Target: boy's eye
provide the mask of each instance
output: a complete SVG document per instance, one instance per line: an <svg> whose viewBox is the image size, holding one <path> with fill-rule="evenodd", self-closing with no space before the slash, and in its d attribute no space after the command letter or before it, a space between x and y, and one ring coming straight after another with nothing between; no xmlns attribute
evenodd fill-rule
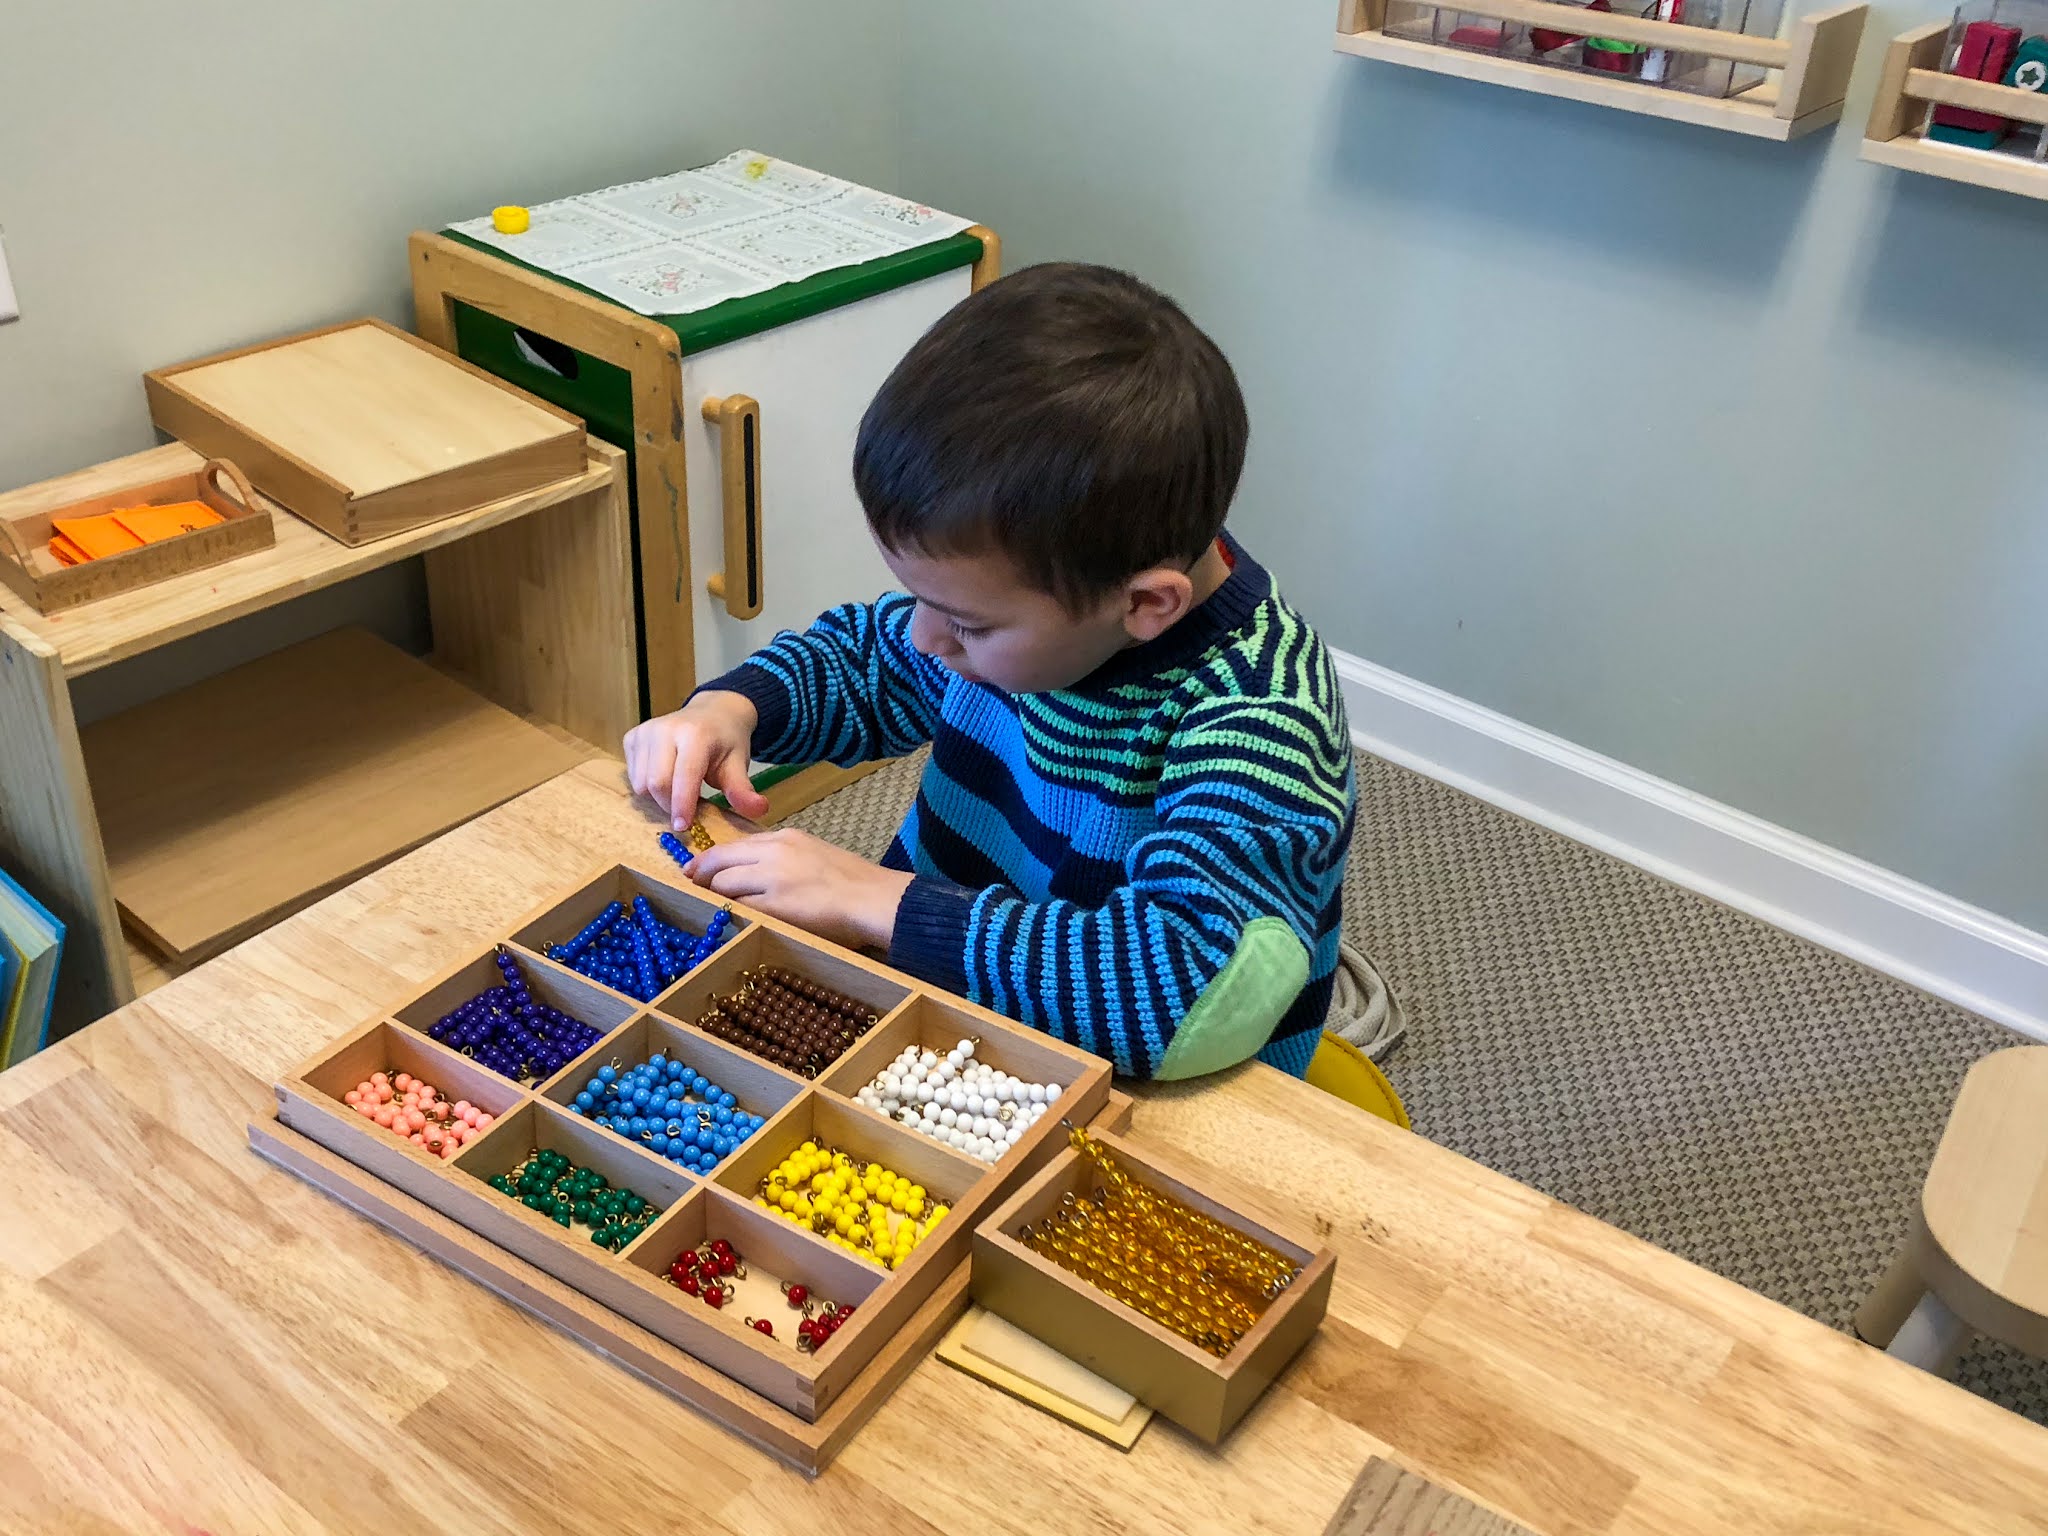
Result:
<svg viewBox="0 0 2048 1536"><path fill-rule="evenodd" d="M956 619L948 617L946 621L950 630L956 637L964 639L978 637L988 632L985 628L967 625Z"/></svg>

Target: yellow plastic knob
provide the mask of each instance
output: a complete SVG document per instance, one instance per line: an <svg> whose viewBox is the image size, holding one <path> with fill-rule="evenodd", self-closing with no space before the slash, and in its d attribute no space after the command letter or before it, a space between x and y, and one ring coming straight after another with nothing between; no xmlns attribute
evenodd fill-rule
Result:
<svg viewBox="0 0 2048 1536"><path fill-rule="evenodd" d="M526 232L530 224L530 215L528 209L522 206L508 205L495 208L492 213L493 228L501 234L516 234Z"/></svg>

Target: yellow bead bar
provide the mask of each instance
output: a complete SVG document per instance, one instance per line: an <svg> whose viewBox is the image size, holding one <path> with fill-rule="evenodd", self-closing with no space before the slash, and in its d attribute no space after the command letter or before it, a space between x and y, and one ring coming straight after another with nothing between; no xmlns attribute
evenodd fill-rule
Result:
<svg viewBox="0 0 2048 1536"><path fill-rule="evenodd" d="M877 1163L858 1163L848 1154L808 1140L773 1168L761 1182L755 1203L876 1264L892 1270L907 1262L917 1246L948 1212L946 1205L932 1203L922 1187Z"/></svg>

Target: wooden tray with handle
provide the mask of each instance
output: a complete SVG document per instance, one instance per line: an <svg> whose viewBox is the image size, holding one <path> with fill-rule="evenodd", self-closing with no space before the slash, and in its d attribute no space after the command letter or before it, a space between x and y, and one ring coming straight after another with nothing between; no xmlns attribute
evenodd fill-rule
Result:
<svg viewBox="0 0 2048 1536"><path fill-rule="evenodd" d="M126 487L82 501L63 501L62 481L46 482L0 496L0 580L44 616L103 599L272 546L276 537L271 513L235 463L214 457L195 471ZM221 515L223 522L73 566L65 566L49 550L53 519L86 517L141 505L168 505L197 500ZM223 478L233 486L232 497L221 484Z"/></svg>

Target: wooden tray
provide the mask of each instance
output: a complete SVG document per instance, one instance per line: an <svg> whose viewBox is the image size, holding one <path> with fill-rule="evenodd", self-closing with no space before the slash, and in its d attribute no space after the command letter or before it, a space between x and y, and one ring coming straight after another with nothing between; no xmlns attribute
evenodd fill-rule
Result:
<svg viewBox="0 0 2048 1536"><path fill-rule="evenodd" d="M575 1294L592 1343L615 1355L614 1340L652 1338L710 1371L722 1390L693 1402L810 1471L830 1452L808 1427L838 1420L848 1393L889 1390L896 1376L873 1371L913 1336L920 1355L964 1305L964 1268L978 1219L1064 1146L1060 1117L1122 1124L1129 1102L1111 1094L1109 1064L735 903L732 934L714 955L645 1005L548 960L545 946L571 938L606 901L645 894L668 921L700 933L720 904L637 869L609 867L510 927L505 944L481 951L310 1058L276 1087L283 1124L353 1165L351 1205L366 1187L426 1206L464 1231L456 1264L507 1295L513 1278L536 1269ZM979 1039L978 1057L1028 1080L1060 1083L1059 1113L1044 1116L992 1167L868 1111L851 1096L909 1042L952 1044L964 1036ZM919 1182L952 1210L899 1269L888 1271L753 1203L766 1171L805 1139L880 1161ZM721 1083L767 1124L702 1177L572 1112L570 1101L602 1063L637 1064L659 1050ZM811 1082L701 1032L691 1021L760 965L785 966L863 1002L880 1016L865 1037ZM537 997L605 1032L590 1050L549 1079L527 1086L500 1078L425 1034L435 1019L497 981L497 949L515 955ZM647 1197L662 1213L644 1233L615 1255L492 1189L487 1179L549 1146ZM791 1320L776 1283L795 1279L857 1309L823 1352L798 1353L789 1332L767 1339L745 1325L748 1291L720 1311L685 1296L662 1277L675 1253L723 1235L762 1273L752 1278L759 1316ZM342 1096L372 1070L409 1070L495 1114L495 1124L446 1162L356 1114ZM759 1432L763 1419L783 1427L774 1438ZM754 1407L737 1413L732 1388Z"/></svg>
<svg viewBox="0 0 2048 1536"><path fill-rule="evenodd" d="M273 546L275 535L270 513L235 464L216 457L194 471L145 481L82 500L64 502L58 481L27 487L0 497L0 580L43 614L52 614ZM171 504L197 500L221 514L225 522L75 566L65 567L48 549L54 519L87 517L124 507ZM235 496L225 495L218 481L224 476L235 486Z"/></svg>
<svg viewBox="0 0 2048 1536"><path fill-rule="evenodd" d="M1212 1444L1222 1439L1312 1336L1326 1311L1337 1257L1203 1192L1192 1174L1171 1172L1158 1158L1113 1135L1096 1133L1133 1177L1273 1247L1300 1266L1299 1273L1225 1358L1214 1357L1026 1247L1014 1234L1053 1211L1066 1193L1085 1195L1100 1186L1094 1163L1067 1147L973 1233L973 1299Z"/></svg>
<svg viewBox="0 0 2048 1536"><path fill-rule="evenodd" d="M181 966L203 959L418 844L576 765L579 753L364 630L340 628L88 726L80 735L118 905L128 925Z"/></svg>
<svg viewBox="0 0 2048 1536"><path fill-rule="evenodd" d="M143 380L155 424L203 453L232 458L245 467L256 486L296 514L351 546L381 538L578 474L585 464L582 421L380 320L364 319L150 372Z"/></svg>

